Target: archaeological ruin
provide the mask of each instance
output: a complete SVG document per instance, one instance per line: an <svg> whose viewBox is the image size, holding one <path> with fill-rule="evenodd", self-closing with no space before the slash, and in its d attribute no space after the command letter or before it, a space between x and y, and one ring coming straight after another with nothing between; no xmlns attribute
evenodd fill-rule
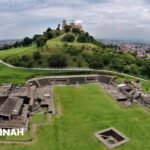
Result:
<svg viewBox="0 0 150 150"><path fill-rule="evenodd" d="M126 81L122 82L124 83L118 84L115 82L110 83L112 84L101 84L104 90L115 99L120 103L124 105L125 106L129 106L133 104L141 104L148 108L150 108L150 94L144 92L142 88L142 86L139 80L134 81L136 82Z"/></svg>
<svg viewBox="0 0 150 150"><path fill-rule="evenodd" d="M99 140L104 144L110 149L112 149L123 144L124 144L130 140L124 135L114 128L109 128L104 130L103 130L99 132L95 133L95 135L97 138Z"/></svg>
<svg viewBox="0 0 150 150"><path fill-rule="evenodd" d="M150 109L150 95L143 92L141 84L139 80L134 82L126 81L120 84L115 81L116 77L112 76L104 75L96 75L82 75L58 76L54 76L39 78L35 78L27 81L26 85L3 84L0 85L0 128L10 129L13 128L25 128L26 132L29 128L29 124L33 114L37 111L42 108L46 108L46 113L50 114L54 114L55 112L53 92L53 85L73 85L93 83L100 84L107 93L120 103L125 106L129 106L136 103L140 103Z"/></svg>

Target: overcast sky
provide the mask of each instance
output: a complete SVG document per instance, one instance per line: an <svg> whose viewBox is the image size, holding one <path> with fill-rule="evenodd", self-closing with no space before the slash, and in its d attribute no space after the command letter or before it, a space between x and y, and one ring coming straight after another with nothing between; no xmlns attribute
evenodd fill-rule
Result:
<svg viewBox="0 0 150 150"><path fill-rule="evenodd" d="M150 0L0 0L0 39L18 39L22 38L26 36L31 36L36 33L42 33L45 29L49 27L56 28L57 24L61 22L63 18L69 21L72 19L82 20L84 29L89 32L97 38L118 39L140 40L144 41L150 41Z"/></svg>

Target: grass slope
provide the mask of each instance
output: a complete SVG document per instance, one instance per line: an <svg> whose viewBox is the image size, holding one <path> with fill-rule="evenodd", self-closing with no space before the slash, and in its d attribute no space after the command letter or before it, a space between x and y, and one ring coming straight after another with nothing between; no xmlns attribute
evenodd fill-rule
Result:
<svg viewBox="0 0 150 150"><path fill-rule="evenodd" d="M83 86L75 87L71 86L65 87L55 87L55 99L57 107L57 116L53 120L50 125L40 127L38 130L36 140L34 144L25 146L25 145L20 146L18 145L0 145L0 150L27 150L25 149L32 150L68 150L107 150L107 148L100 142L96 139L93 133L100 130L113 126L130 138L130 142L115 149L118 150L146 150L150 149L150 143L149 141L150 135L148 131L150 130L150 115L142 106L138 106L131 108L125 109L120 106L97 85L81 85Z"/></svg>
<svg viewBox="0 0 150 150"><path fill-rule="evenodd" d="M37 48L35 44L31 45L33 46L26 47L14 48L6 50L0 51L0 59L2 59L8 62L13 64L14 61L19 59L18 56L20 57L24 55L28 56L29 59L32 63L32 67L48 67L48 60L51 55L60 53L66 56L67 62L69 67L78 67L78 63L79 64L84 67L88 67L87 63L84 59L81 52L80 51L78 56L73 56L65 52L67 51L65 51L69 45L70 46L73 47L69 49L74 49L74 51L78 49L84 49L84 52L88 53L92 52L92 49L97 47L96 45L89 43L80 43L75 40L74 42L67 42L67 43L62 41L63 36L67 35L66 34L61 34L61 35L56 37L55 35L53 39L47 41L46 45L41 48ZM41 59L35 60L33 57L33 53L38 51L41 55ZM24 62L27 63L27 62L28 61Z"/></svg>
<svg viewBox="0 0 150 150"><path fill-rule="evenodd" d="M61 40L63 37L64 36L67 34L64 34L60 36L51 40L48 40L47 43L48 46L63 46L64 44L65 43ZM68 42L67 44L72 46L79 47L79 48L83 46L83 45L88 47L93 48L98 47L96 45L89 43L80 43L75 40L74 42Z"/></svg>
<svg viewBox="0 0 150 150"><path fill-rule="evenodd" d="M36 47L37 46L33 45L29 47L15 48L10 49L6 50L0 51L0 59L5 59L6 58L20 56L28 54L30 54L36 51Z"/></svg>
<svg viewBox="0 0 150 150"><path fill-rule="evenodd" d="M38 49L34 43L32 46L26 47L13 48L6 50L0 51L0 59L4 59L6 58L20 56L25 55L29 55L38 50ZM62 47L64 44L65 43L61 40L64 35L67 35L65 34L64 34L60 36L47 41L47 43L44 48L47 49L47 48L52 49L55 51L55 49L59 48L63 48ZM68 43L68 45L75 46L75 47L79 47L79 48L83 46L83 45L90 48L94 48L98 46L95 45L90 43L80 43L76 41ZM41 52L43 52L42 50Z"/></svg>
<svg viewBox="0 0 150 150"><path fill-rule="evenodd" d="M25 69L27 70L21 69L16 69L7 67L1 64L0 65L0 83L9 83L20 84L24 83L29 79L36 77L46 76L55 75L62 75L79 74L87 74L90 72L86 71L45 71L35 70Z"/></svg>

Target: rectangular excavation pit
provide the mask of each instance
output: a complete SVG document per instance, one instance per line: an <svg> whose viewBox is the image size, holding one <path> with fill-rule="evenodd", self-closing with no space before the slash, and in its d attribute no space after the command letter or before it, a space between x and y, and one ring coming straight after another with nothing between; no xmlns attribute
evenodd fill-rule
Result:
<svg viewBox="0 0 150 150"><path fill-rule="evenodd" d="M124 135L114 128L109 128L107 129L106 129L102 131L95 133L95 135L98 139L99 140L104 144L110 149L114 148L123 144L129 141L129 139Z"/></svg>

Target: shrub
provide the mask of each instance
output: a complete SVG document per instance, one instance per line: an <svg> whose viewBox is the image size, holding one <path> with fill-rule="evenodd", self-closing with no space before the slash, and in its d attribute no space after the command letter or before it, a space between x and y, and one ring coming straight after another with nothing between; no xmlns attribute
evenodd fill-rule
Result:
<svg viewBox="0 0 150 150"><path fill-rule="evenodd" d="M37 47L41 47L45 45L47 41L47 38L44 36L42 36L38 38L37 39L36 41Z"/></svg>
<svg viewBox="0 0 150 150"><path fill-rule="evenodd" d="M62 41L69 42L73 42L75 40L75 36L72 34L69 34L65 35L62 39Z"/></svg>
<svg viewBox="0 0 150 150"><path fill-rule="evenodd" d="M31 38L27 37L25 37L21 43L22 46L27 46L31 45L33 41L32 40Z"/></svg>
<svg viewBox="0 0 150 150"><path fill-rule="evenodd" d="M48 40L49 39L52 39L53 37L53 36L52 32L47 32L46 36Z"/></svg>
<svg viewBox="0 0 150 150"><path fill-rule="evenodd" d="M53 34L50 30L49 32L44 32L43 35L48 39L52 39L53 38Z"/></svg>
<svg viewBox="0 0 150 150"><path fill-rule="evenodd" d="M33 66L33 62L30 56L24 55L20 58L20 66L26 67L29 68Z"/></svg>
<svg viewBox="0 0 150 150"><path fill-rule="evenodd" d="M81 32L79 28L74 28L73 27L72 32L77 34L81 34Z"/></svg>
<svg viewBox="0 0 150 150"><path fill-rule="evenodd" d="M77 48L72 46L68 46L67 48L66 46L65 52L73 56L76 56L82 52L82 49Z"/></svg>
<svg viewBox="0 0 150 150"><path fill-rule="evenodd" d="M42 60L39 60L37 61L38 65L42 65L43 61L42 63Z"/></svg>
<svg viewBox="0 0 150 150"><path fill-rule="evenodd" d="M53 31L51 30L53 29L49 28L45 31L48 32Z"/></svg>
<svg viewBox="0 0 150 150"><path fill-rule="evenodd" d="M20 57L11 57L13 58L9 58L6 60L5 61L15 66L19 66L20 64Z"/></svg>
<svg viewBox="0 0 150 150"><path fill-rule="evenodd" d="M34 60L41 59L41 55L40 52L34 52L33 54L33 58Z"/></svg>
<svg viewBox="0 0 150 150"><path fill-rule="evenodd" d="M90 60L89 62L89 66L90 68L99 69L103 68L104 64L102 58L100 57L101 56L93 55Z"/></svg>
<svg viewBox="0 0 150 150"><path fill-rule="evenodd" d="M67 60L65 56L61 54L54 54L50 56L48 60L48 66L51 67L66 67L67 65Z"/></svg>
<svg viewBox="0 0 150 150"><path fill-rule="evenodd" d="M78 42L83 43L87 42L86 36L84 35L80 35L77 40Z"/></svg>
<svg viewBox="0 0 150 150"><path fill-rule="evenodd" d="M0 52L2 50L6 50L12 48L12 45L5 45L2 47L0 47Z"/></svg>
<svg viewBox="0 0 150 150"><path fill-rule="evenodd" d="M16 48L22 45L21 44L21 43L17 41L17 43L16 41L13 45L14 48Z"/></svg>
<svg viewBox="0 0 150 150"><path fill-rule="evenodd" d="M85 33L81 35L79 35L79 37L77 39L78 42L83 43L90 43L97 44L97 42L92 36L91 37L87 31L86 33Z"/></svg>
<svg viewBox="0 0 150 150"><path fill-rule="evenodd" d="M66 25L64 28L65 33L66 32L70 32L71 28L69 25Z"/></svg>
<svg viewBox="0 0 150 150"><path fill-rule="evenodd" d="M33 41L35 41L40 37L43 35L35 34L33 37Z"/></svg>
<svg viewBox="0 0 150 150"><path fill-rule="evenodd" d="M33 66L33 62L31 58L29 57L31 56L24 55L20 57L14 57L7 59L7 62L10 63L15 66L28 67L29 67L29 68Z"/></svg>

